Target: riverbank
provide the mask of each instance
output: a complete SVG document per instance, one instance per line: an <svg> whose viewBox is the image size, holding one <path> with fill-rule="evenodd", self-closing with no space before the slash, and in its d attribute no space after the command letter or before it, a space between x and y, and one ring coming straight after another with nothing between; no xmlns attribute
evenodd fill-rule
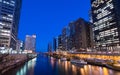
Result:
<svg viewBox="0 0 120 75"><path fill-rule="evenodd" d="M92 65L87 64L89 65L83 65L85 66L81 68L81 67L76 66L71 63L69 62L71 61L60 61L60 58L59 60L45 55L41 54L39 55L35 58L31 60L30 60L23 65L21 65L16 68L10 70L4 73L3 75L120 75L120 71L116 71L105 67L96 66Z"/></svg>
<svg viewBox="0 0 120 75"><path fill-rule="evenodd" d="M29 60L30 60L36 57L36 55L32 54L12 54L8 55L2 58L2 61L0 63L0 75L4 73L13 68L20 66L22 64L23 64Z"/></svg>
<svg viewBox="0 0 120 75"><path fill-rule="evenodd" d="M101 59L102 60L98 59L93 59L92 60L90 59L85 58L87 59L84 58L81 58L74 56L75 57L71 56L71 57L60 54L46 54L49 56L53 57L57 59L66 58L68 62L69 61L72 59L82 59L86 61L87 63L88 61L88 64L92 65L105 67L113 70L120 71L120 64L116 64L113 62L112 64L109 60L105 60L105 61Z"/></svg>
<svg viewBox="0 0 120 75"><path fill-rule="evenodd" d="M88 64L93 65L105 67L113 70L120 71L120 64L115 62L111 62L110 60L102 60L96 61L96 59L93 60L85 59L88 63Z"/></svg>

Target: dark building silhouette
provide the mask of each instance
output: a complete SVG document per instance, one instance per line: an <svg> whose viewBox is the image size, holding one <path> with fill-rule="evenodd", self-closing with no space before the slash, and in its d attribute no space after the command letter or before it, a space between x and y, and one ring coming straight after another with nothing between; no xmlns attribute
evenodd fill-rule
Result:
<svg viewBox="0 0 120 75"><path fill-rule="evenodd" d="M52 43L48 43L48 52L52 52Z"/></svg>
<svg viewBox="0 0 120 75"><path fill-rule="evenodd" d="M69 36L69 27L67 26L63 28L62 33L61 39L62 45L63 50L68 50L68 46Z"/></svg>
<svg viewBox="0 0 120 75"><path fill-rule="evenodd" d="M71 47L71 49L75 49L79 50L82 49L93 48L93 37L91 36L93 36L92 32L92 28L91 25L92 27L91 23L88 22L81 18L75 21L70 23L69 25L70 29L70 33L69 44Z"/></svg>
<svg viewBox="0 0 120 75"><path fill-rule="evenodd" d="M74 44L75 46L74 40L75 28L74 22L70 22L72 23L69 23L69 29L70 33L69 40L69 44L68 42L69 48L70 50L75 48Z"/></svg>
<svg viewBox="0 0 120 75"><path fill-rule="evenodd" d="M58 38L53 38L53 50L56 51L58 47Z"/></svg>

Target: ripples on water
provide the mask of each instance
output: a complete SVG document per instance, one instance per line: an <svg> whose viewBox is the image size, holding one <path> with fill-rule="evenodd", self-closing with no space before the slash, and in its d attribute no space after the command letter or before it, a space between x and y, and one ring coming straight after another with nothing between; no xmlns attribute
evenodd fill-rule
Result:
<svg viewBox="0 0 120 75"><path fill-rule="evenodd" d="M85 65L83 68L79 67L76 66L71 64L70 62L66 61L61 61L57 59L50 57L49 57L42 55L38 55L38 57L31 60L26 63L20 67L14 69L10 71L5 73L4 75L120 75L120 72L105 68L106 67L93 66L89 65Z"/></svg>

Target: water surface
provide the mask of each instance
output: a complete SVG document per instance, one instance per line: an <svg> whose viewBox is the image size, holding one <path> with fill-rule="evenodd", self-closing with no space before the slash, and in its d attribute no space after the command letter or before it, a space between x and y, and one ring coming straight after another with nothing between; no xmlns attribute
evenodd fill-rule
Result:
<svg viewBox="0 0 120 75"><path fill-rule="evenodd" d="M67 61L62 61L55 59L54 58L43 55L37 55L39 56L27 62L23 65L22 65L19 67L11 70L5 73L4 75L120 75L120 72L119 71L115 71L104 67L95 66L91 65L85 65L84 67L76 66Z"/></svg>

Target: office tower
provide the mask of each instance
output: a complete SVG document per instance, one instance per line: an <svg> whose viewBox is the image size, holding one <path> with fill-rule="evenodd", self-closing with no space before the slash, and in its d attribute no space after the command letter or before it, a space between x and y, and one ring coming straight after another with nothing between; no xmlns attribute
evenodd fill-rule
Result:
<svg viewBox="0 0 120 75"><path fill-rule="evenodd" d="M69 44L69 48L70 50L75 49L75 48L74 44L75 46L74 40L75 28L74 22L70 22L69 25L70 32L69 41L68 40Z"/></svg>
<svg viewBox="0 0 120 75"><path fill-rule="evenodd" d="M91 0L91 4L92 6L91 10L92 14L91 12L92 17L92 21L94 25L93 26L94 38L95 44L96 49L105 51L108 50L118 50L116 49L120 48L120 0Z"/></svg>
<svg viewBox="0 0 120 75"><path fill-rule="evenodd" d="M48 43L48 52L52 52L52 43Z"/></svg>
<svg viewBox="0 0 120 75"><path fill-rule="evenodd" d="M71 49L84 50L86 50L88 48L92 48L93 46L93 40L92 36L93 36L92 32L92 28L91 25L92 27L91 23L88 22L81 18L79 18L79 19L75 21L70 23L69 25L70 29L70 45L72 46Z"/></svg>
<svg viewBox="0 0 120 75"><path fill-rule="evenodd" d="M62 49L62 35L59 35L58 38L58 49Z"/></svg>
<svg viewBox="0 0 120 75"><path fill-rule="evenodd" d="M68 44L69 32L69 27L67 26L63 28L62 33L61 39L62 47L63 50L68 50Z"/></svg>
<svg viewBox="0 0 120 75"><path fill-rule="evenodd" d="M17 43L16 50L24 50L24 42L20 40L17 40Z"/></svg>
<svg viewBox="0 0 120 75"><path fill-rule="evenodd" d="M22 4L21 0L0 0L0 48L9 48L16 49L17 38L18 34L18 28L20 16L21 3Z"/></svg>
<svg viewBox="0 0 120 75"><path fill-rule="evenodd" d="M25 44L25 50L29 50L35 52L36 46L36 35L26 35Z"/></svg>
<svg viewBox="0 0 120 75"><path fill-rule="evenodd" d="M56 51L58 47L58 38L53 38L53 50Z"/></svg>

